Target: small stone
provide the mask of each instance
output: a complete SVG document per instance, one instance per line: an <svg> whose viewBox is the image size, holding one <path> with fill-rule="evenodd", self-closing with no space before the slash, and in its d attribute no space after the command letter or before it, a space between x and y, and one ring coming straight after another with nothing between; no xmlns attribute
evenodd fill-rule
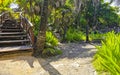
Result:
<svg viewBox="0 0 120 75"><path fill-rule="evenodd" d="M74 66L72 67L80 67L80 65L76 62L70 65Z"/></svg>

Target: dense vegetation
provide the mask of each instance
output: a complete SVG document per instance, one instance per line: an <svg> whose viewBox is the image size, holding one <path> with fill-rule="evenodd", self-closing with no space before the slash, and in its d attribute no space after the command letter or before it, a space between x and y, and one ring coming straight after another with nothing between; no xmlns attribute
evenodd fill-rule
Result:
<svg viewBox="0 0 120 75"><path fill-rule="evenodd" d="M40 55L40 51L43 55L54 55L63 53L59 50L58 50L56 46L57 46L59 42L77 42L84 41L89 42L95 40L102 40L102 46L97 46L98 51L94 57L94 61L93 64L96 69L97 70L103 72L103 71L109 73L113 75L119 75L120 73L120 61L119 63L120 56L119 58L120 52L120 39L119 41L120 36L119 33L120 17L118 13L119 11L119 7L111 6L111 2L109 3L110 2L105 3L104 0L0 0L0 13L7 10L13 13L13 10L9 8L11 4L12 3L16 4L20 7L17 9L13 9L16 11L21 11L25 14L23 15L28 18L34 25L34 32L37 42L37 48L38 52ZM46 37L41 40L37 39L42 37L39 36L41 36ZM42 41L40 48L38 43L41 43ZM43 34L39 33L41 32L45 33ZM110 31L115 31L113 32L108 32ZM41 51L38 50L41 49ZM111 0L113 1L115 0Z"/></svg>
<svg viewBox="0 0 120 75"><path fill-rule="evenodd" d="M96 69L97 70L101 73L106 72L111 74L112 75L119 75L120 73L120 61L119 63L120 55L119 57L120 53L120 42L119 37L120 39L120 34L115 34L114 32L110 32L108 33L107 33L104 41L102 41L102 46L99 46L95 47L99 50L98 51L94 57L94 61L93 64Z"/></svg>

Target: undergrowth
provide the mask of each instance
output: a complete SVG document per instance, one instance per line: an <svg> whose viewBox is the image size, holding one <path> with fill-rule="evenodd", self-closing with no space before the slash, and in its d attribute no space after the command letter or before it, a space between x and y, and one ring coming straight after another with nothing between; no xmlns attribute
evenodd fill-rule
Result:
<svg viewBox="0 0 120 75"><path fill-rule="evenodd" d="M115 34L114 32L111 32L107 33L104 41L102 41L102 46L96 46L96 47L98 50L95 56L94 55L94 59L93 64L96 70L100 73L105 73L103 72L108 73L105 75L120 75L120 34Z"/></svg>
<svg viewBox="0 0 120 75"><path fill-rule="evenodd" d="M66 41L71 42L79 41L84 40L85 40L85 34L82 32L72 28L68 29L68 30L66 34L66 38L65 36Z"/></svg>
<svg viewBox="0 0 120 75"><path fill-rule="evenodd" d="M90 41L95 40L103 40L104 39L106 34L104 33L105 34L91 32L89 36L90 37Z"/></svg>
<svg viewBox="0 0 120 75"><path fill-rule="evenodd" d="M47 31L46 34L46 39L45 48L42 53L43 55L48 56L55 55L62 54L62 51L57 48L59 40L58 42L58 39L51 33L53 32Z"/></svg>
<svg viewBox="0 0 120 75"><path fill-rule="evenodd" d="M66 34L65 40L68 42L72 42L81 41L85 41L86 39L86 34L83 32L79 30L71 28L69 28ZM89 35L89 39L90 41L95 40L101 40L105 38L103 37L107 34L103 34L91 32Z"/></svg>

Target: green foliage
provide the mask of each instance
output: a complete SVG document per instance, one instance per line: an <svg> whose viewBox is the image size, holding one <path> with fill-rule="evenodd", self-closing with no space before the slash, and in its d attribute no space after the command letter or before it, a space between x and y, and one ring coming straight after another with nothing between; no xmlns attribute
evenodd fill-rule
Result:
<svg viewBox="0 0 120 75"><path fill-rule="evenodd" d="M82 15L81 14L80 21L81 25L86 25L87 23L87 22L84 16Z"/></svg>
<svg viewBox="0 0 120 75"><path fill-rule="evenodd" d="M40 17L36 15L34 17L36 18L33 19L34 27L34 35L37 36L38 34L40 22Z"/></svg>
<svg viewBox="0 0 120 75"><path fill-rule="evenodd" d="M10 3L14 2L12 1L14 0L0 0L0 12L7 11L12 11L9 7Z"/></svg>
<svg viewBox="0 0 120 75"><path fill-rule="evenodd" d="M46 34L46 44L50 46L57 46L58 44L58 39L51 33L53 32L47 31Z"/></svg>
<svg viewBox="0 0 120 75"><path fill-rule="evenodd" d="M93 31L90 35L90 40L100 40L104 39L106 34L94 33Z"/></svg>
<svg viewBox="0 0 120 75"><path fill-rule="evenodd" d="M78 41L85 40L85 34L82 32L75 29L70 28L70 30L69 28L66 34L65 40L68 41L73 42Z"/></svg>
<svg viewBox="0 0 120 75"><path fill-rule="evenodd" d="M46 39L45 48L42 53L42 54L46 56L55 55L62 54L62 51L55 47L58 46L58 42L59 42L57 38L51 33L53 32L47 31L46 34Z"/></svg>
<svg viewBox="0 0 120 75"><path fill-rule="evenodd" d="M51 48L45 48L42 53L45 57L46 56L57 55L62 54L62 51L57 49Z"/></svg>
<svg viewBox="0 0 120 75"><path fill-rule="evenodd" d="M97 9L97 18L100 24L103 25L114 25L115 24L119 25L119 21L120 19L118 13L117 15L118 9L117 7L113 7L109 5L111 4L107 3L103 3L105 4L101 4L99 9ZM107 13L107 14L106 15L106 13ZM114 19L115 18L117 19Z"/></svg>
<svg viewBox="0 0 120 75"><path fill-rule="evenodd" d="M110 26L119 25L120 23L119 21L120 19L119 15L117 14L118 12L118 7L114 7L109 4L110 3L105 3L101 0L100 1L98 5L97 2L95 6L92 2L94 1L92 0L87 0L87 2L86 2L84 7L82 8L80 9L82 9L80 13L80 27L84 28L85 31L85 25L88 24L90 28L94 28L95 26L95 30L96 29L100 28L98 29L103 28L106 26Z"/></svg>
<svg viewBox="0 0 120 75"><path fill-rule="evenodd" d="M66 0L65 5L69 6L69 7L73 8L74 3L73 5L74 0Z"/></svg>
<svg viewBox="0 0 120 75"><path fill-rule="evenodd" d="M94 59L93 64L97 71L101 72L101 71L110 73L112 75L119 75L120 73L120 42L119 37L120 39L120 34L115 34L114 32L110 32L106 34L105 41L102 41L102 46L101 47L99 46L95 47L99 50L98 51L94 57Z"/></svg>
<svg viewBox="0 0 120 75"><path fill-rule="evenodd" d="M11 2L13 2L13 0L0 0L0 7L8 7Z"/></svg>
<svg viewBox="0 0 120 75"><path fill-rule="evenodd" d="M86 37L85 33L76 29L71 28L69 29L68 30L66 34L65 40L68 42L72 42L84 40L83 41L87 38ZM98 33L95 33L93 32L89 34L90 40L90 41L95 40L104 40L105 39L106 33L102 34Z"/></svg>

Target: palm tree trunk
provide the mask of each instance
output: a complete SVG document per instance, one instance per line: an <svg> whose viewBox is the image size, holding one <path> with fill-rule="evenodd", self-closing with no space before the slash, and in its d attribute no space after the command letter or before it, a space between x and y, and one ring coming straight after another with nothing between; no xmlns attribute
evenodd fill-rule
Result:
<svg viewBox="0 0 120 75"><path fill-rule="evenodd" d="M46 36L47 23L48 13L48 0L44 0L43 5L43 6L41 14L41 22L39 28L39 32L37 37L36 48L34 54L35 56L39 56L42 52L44 49L45 42Z"/></svg>

